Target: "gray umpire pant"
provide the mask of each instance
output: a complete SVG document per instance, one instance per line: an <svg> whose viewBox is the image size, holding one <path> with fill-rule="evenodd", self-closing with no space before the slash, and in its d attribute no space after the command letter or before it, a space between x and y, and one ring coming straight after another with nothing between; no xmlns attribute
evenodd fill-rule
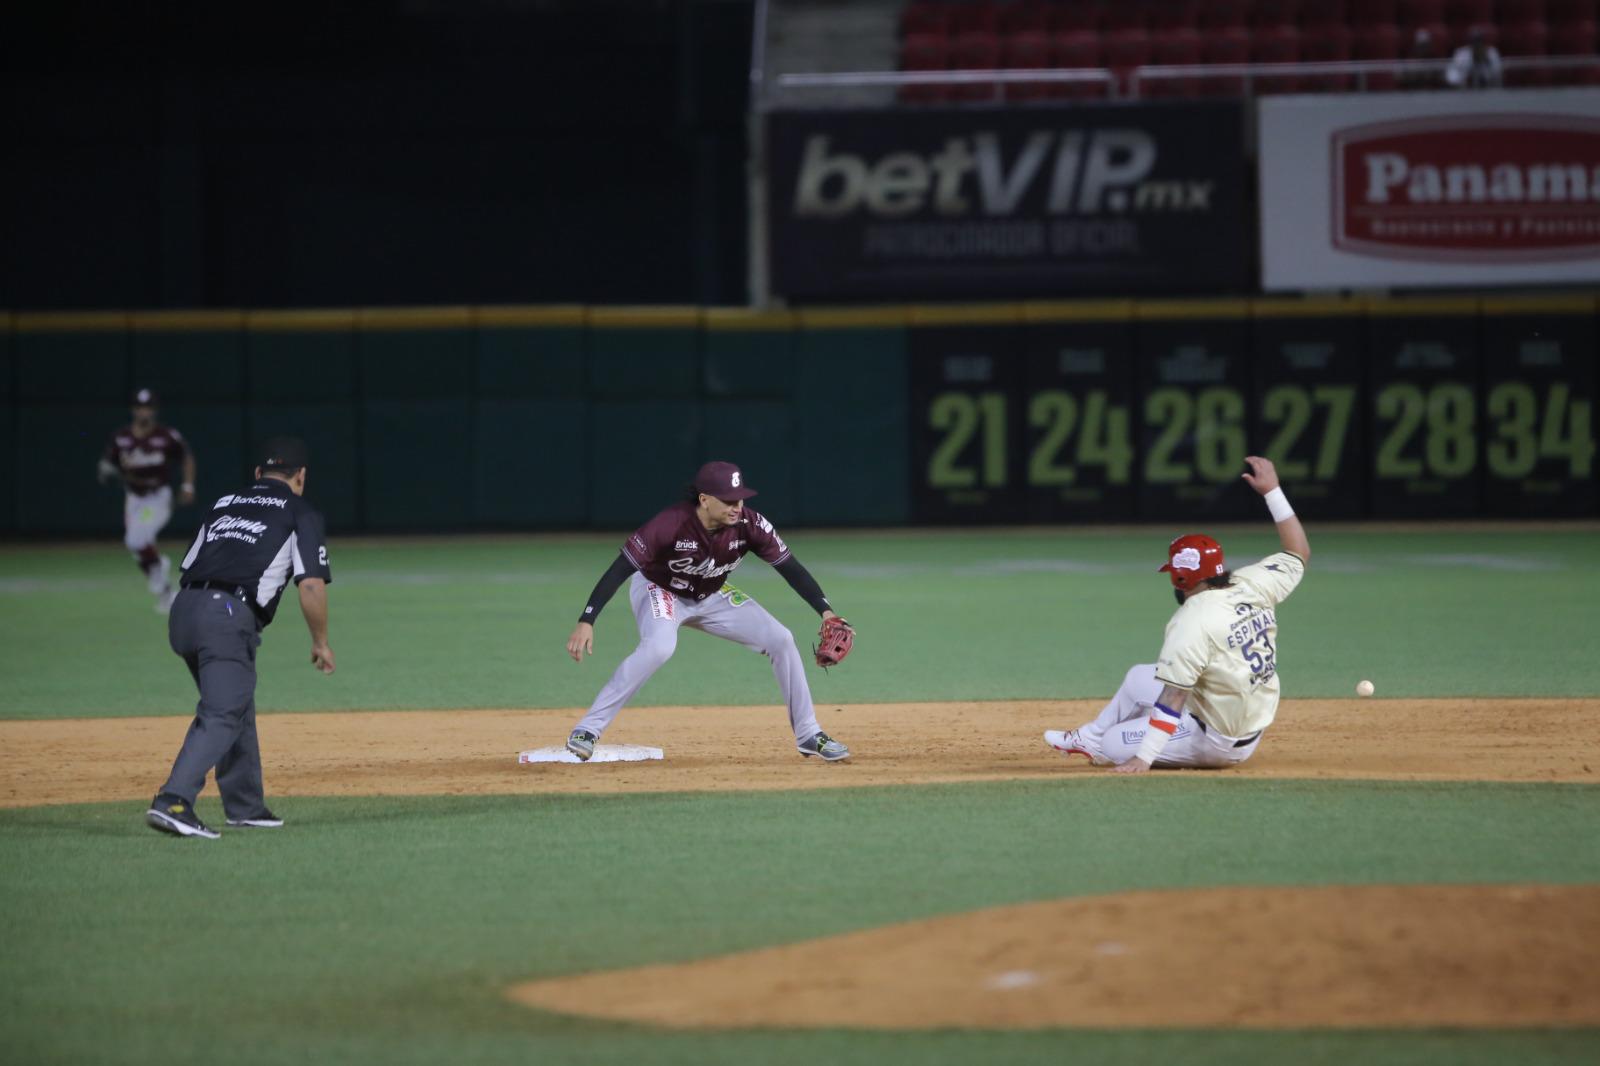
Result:
<svg viewBox="0 0 1600 1066"><path fill-rule="evenodd" d="M183 658L200 691L195 715L162 793L181 798L192 806L204 785L207 773L214 769L226 817L236 819L257 816L265 810L261 767L255 715L256 651L261 642L259 622L249 606L224 591L186 588L178 593L169 615L169 642L174 652Z"/></svg>

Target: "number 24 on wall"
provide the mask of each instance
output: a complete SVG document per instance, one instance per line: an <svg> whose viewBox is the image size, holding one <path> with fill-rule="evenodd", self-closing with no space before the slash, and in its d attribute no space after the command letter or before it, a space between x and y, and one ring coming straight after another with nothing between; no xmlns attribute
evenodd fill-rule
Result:
<svg viewBox="0 0 1600 1066"><path fill-rule="evenodd" d="M1027 478L1029 486L1057 486L1073 484L1082 465L1103 465L1109 484L1127 484L1131 470L1133 456L1127 407L1110 404L1104 390L1089 390L1080 398L1064 391L1050 390L1031 395L1028 404L1028 426L1042 432L1030 451ZM1007 484L1007 460L1006 395L998 392L979 393L948 392L935 397L929 407L929 426L944 434L929 460L928 484L935 489L996 488ZM962 464L962 455L981 432L978 465ZM1060 461L1062 453L1076 436L1076 446L1072 451L1079 466Z"/></svg>

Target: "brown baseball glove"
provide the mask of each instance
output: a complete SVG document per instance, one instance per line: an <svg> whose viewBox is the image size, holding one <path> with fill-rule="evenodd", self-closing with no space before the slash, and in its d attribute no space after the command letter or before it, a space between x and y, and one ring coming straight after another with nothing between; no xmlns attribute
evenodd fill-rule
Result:
<svg viewBox="0 0 1600 1066"><path fill-rule="evenodd" d="M855 637L854 628L843 618L835 616L823 620L819 635L819 642L813 649L815 660L818 665L827 668L842 662L851 652Z"/></svg>

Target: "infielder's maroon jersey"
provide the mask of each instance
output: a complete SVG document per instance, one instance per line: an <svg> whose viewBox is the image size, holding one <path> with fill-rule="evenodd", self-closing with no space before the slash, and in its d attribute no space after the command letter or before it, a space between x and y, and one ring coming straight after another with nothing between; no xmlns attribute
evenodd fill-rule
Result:
<svg viewBox="0 0 1600 1066"><path fill-rule="evenodd" d="M649 580L689 599L702 600L718 591L746 553L752 551L769 564L777 565L790 556L789 549L768 520L746 507L737 523L710 533L700 524L694 505L686 501L663 510L632 534L621 548L623 555Z"/></svg>
<svg viewBox="0 0 1600 1066"><path fill-rule="evenodd" d="M181 435L176 429L158 423L146 437L136 437L131 425L119 429L108 443L103 456L106 461L120 467L127 491L137 494L147 494L169 484L171 465L182 460L186 453L186 445Z"/></svg>

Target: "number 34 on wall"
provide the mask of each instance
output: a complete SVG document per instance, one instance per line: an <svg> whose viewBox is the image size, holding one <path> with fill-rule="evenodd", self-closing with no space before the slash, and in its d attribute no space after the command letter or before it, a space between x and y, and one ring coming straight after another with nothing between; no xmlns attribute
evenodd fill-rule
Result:
<svg viewBox="0 0 1600 1066"><path fill-rule="evenodd" d="M1443 382L1426 389L1412 383L1394 383L1378 391L1374 406L1381 433L1375 463L1376 474L1381 478L1466 477L1477 465L1479 438L1476 423L1476 397L1465 383ZM1498 478L1520 478L1532 474L1540 460L1566 460L1571 478L1589 477L1596 448L1592 432L1592 404L1587 398L1572 398L1569 385L1560 381L1548 385L1542 404L1534 386L1519 381L1501 382L1489 390L1484 407L1493 429L1483 449L1490 474ZM1420 434L1421 450L1410 446Z"/></svg>

